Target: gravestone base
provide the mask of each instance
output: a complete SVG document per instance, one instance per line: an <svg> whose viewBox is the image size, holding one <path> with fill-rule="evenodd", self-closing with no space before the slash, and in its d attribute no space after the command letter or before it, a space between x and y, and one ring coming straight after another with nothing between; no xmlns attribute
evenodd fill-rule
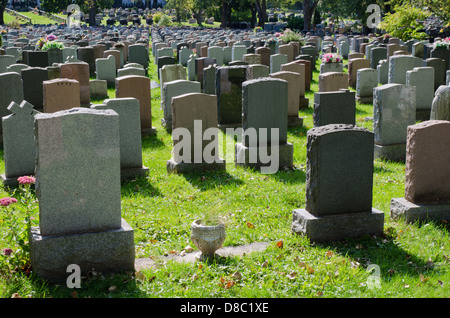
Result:
<svg viewBox="0 0 450 318"><path fill-rule="evenodd" d="M356 96L355 98L357 102L365 104L372 104L373 102L373 96L366 96L364 97L360 96Z"/></svg>
<svg viewBox="0 0 450 318"><path fill-rule="evenodd" d="M142 128L141 126L141 136L143 137L150 136L156 134L156 129L155 127L147 128Z"/></svg>
<svg viewBox="0 0 450 318"><path fill-rule="evenodd" d="M302 127L303 125L303 118L301 117L297 117L291 116L293 117L288 117L288 127Z"/></svg>
<svg viewBox="0 0 450 318"><path fill-rule="evenodd" d="M302 97L300 98L299 109L307 109L309 106L309 99L307 98Z"/></svg>
<svg viewBox="0 0 450 318"><path fill-rule="evenodd" d="M372 207L372 212L358 213L352 213L322 217L318 217L313 215L304 209L296 209L293 211L292 232L299 234L304 234L313 242L326 242L343 240L349 238L356 238L365 235L383 235L384 213Z"/></svg>
<svg viewBox="0 0 450 318"><path fill-rule="evenodd" d="M226 171L226 163L224 159L218 158L215 162L209 163L204 162L198 163L193 162L191 163L180 162L180 163L175 162L172 157L167 163L166 167L168 173L185 173L201 171Z"/></svg>
<svg viewBox="0 0 450 318"><path fill-rule="evenodd" d="M19 184L17 179L21 176L13 177L7 177L5 176L7 175L4 174L0 175L1 180L4 186L11 187L17 187ZM27 174L27 176L35 176L33 175Z"/></svg>
<svg viewBox="0 0 450 318"><path fill-rule="evenodd" d="M122 218L122 224L121 228L99 232L65 235L45 236L41 235L39 227L32 227L30 235L30 258L33 271L39 276L49 281L65 281L73 272L67 272L68 265L73 264L80 266L82 276L95 269L96 272L109 273L127 271L134 271L135 254L133 229Z"/></svg>
<svg viewBox="0 0 450 318"><path fill-rule="evenodd" d="M139 177L146 177L147 174L149 170L147 167L143 166L142 167L128 168L121 168L121 174L120 172L121 180L123 181L130 180Z"/></svg>
<svg viewBox="0 0 450 318"><path fill-rule="evenodd" d="M374 159L381 158L392 161L405 161L406 155L406 143L401 143L403 144L383 145L379 145L375 144L374 147Z"/></svg>
<svg viewBox="0 0 450 318"><path fill-rule="evenodd" d="M430 120L431 113L431 109L416 109L416 120L425 121Z"/></svg>
<svg viewBox="0 0 450 318"><path fill-rule="evenodd" d="M409 223L413 223L417 221L422 222L430 220L439 222L443 220L450 221L450 203L446 204L416 204L409 201L404 198L395 198L391 199L390 208L390 214L391 218L395 219L404 218L405 222Z"/></svg>
<svg viewBox="0 0 450 318"><path fill-rule="evenodd" d="M270 149L273 147L247 147L240 143L235 143L235 165L238 166L254 168L259 169L262 167L269 167L272 163L265 163L261 162L260 151L262 151L266 156L267 152L270 156L272 150ZM277 170L284 167L293 167L293 144L289 143L277 146L279 152L278 161L278 165ZM255 153L257 157L255 161L254 159L249 157L251 153ZM269 150L265 149L263 148L269 148Z"/></svg>

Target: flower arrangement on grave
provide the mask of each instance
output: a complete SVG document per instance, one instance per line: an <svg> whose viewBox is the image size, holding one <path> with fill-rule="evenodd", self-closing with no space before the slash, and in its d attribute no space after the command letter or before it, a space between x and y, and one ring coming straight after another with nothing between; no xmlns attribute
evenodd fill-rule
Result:
<svg viewBox="0 0 450 318"><path fill-rule="evenodd" d="M260 26L258 26L253 29L254 34L259 33L257 32L262 32L263 30L264 29Z"/></svg>
<svg viewBox="0 0 450 318"><path fill-rule="evenodd" d="M56 35L50 34L46 36L46 40L50 41L54 41L58 38L55 36Z"/></svg>
<svg viewBox="0 0 450 318"><path fill-rule="evenodd" d="M43 45L49 41L45 38L40 38L36 43L36 49L38 50L42 50L42 47L45 46Z"/></svg>
<svg viewBox="0 0 450 318"><path fill-rule="evenodd" d="M442 40L436 41L433 46L434 49L440 49L445 50L450 48L450 37L448 37Z"/></svg>
<svg viewBox="0 0 450 318"><path fill-rule="evenodd" d="M278 41L278 39L274 37L270 38L266 41L267 46L268 45L273 44L276 44Z"/></svg>
<svg viewBox="0 0 450 318"><path fill-rule="evenodd" d="M342 63L343 61L343 59L341 55L336 53L327 53L323 55L322 59L322 63Z"/></svg>
<svg viewBox="0 0 450 318"><path fill-rule="evenodd" d="M44 51L51 49L62 49L64 48L64 44L60 42L54 41L48 41L50 42L46 42L42 47L41 50Z"/></svg>

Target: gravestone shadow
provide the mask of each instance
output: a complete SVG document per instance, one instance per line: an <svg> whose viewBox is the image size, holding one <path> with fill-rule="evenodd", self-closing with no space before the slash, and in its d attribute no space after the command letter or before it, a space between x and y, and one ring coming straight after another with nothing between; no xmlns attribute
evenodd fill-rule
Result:
<svg viewBox="0 0 450 318"><path fill-rule="evenodd" d="M223 171L205 171L203 172L187 172L181 174L191 185L203 191L213 189L219 186L240 186L244 184L243 181L231 175L227 172Z"/></svg>
<svg viewBox="0 0 450 318"><path fill-rule="evenodd" d="M152 135L147 135L142 137L142 148L145 149L161 149L167 146L165 144L160 138L158 138L157 134L150 134Z"/></svg>
<svg viewBox="0 0 450 318"><path fill-rule="evenodd" d="M149 197L161 197L163 196L160 190L156 188L150 183L149 179L144 176L140 176L129 180L125 180L121 182L121 196L128 196L139 195Z"/></svg>

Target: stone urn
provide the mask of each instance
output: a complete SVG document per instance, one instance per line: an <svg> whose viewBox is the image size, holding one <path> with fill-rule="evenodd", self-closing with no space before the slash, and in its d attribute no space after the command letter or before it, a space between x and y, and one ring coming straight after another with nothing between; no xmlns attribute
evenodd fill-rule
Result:
<svg viewBox="0 0 450 318"><path fill-rule="evenodd" d="M193 222L191 226L191 239L194 244L200 251L199 255L196 256L201 260L205 260L216 257L215 251L222 247L224 241L226 237L226 229L224 223L219 223L215 225L203 225L202 220L198 219Z"/></svg>

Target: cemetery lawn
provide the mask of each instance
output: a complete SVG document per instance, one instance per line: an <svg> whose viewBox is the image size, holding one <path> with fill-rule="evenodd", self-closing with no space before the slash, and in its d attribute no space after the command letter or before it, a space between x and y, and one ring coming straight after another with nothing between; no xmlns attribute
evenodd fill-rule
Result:
<svg viewBox="0 0 450 318"><path fill-rule="evenodd" d="M149 170L148 177L122 183L122 216L134 230L136 258L152 258L154 266L132 273L109 275L94 272L82 281L79 289L69 289L63 284L49 284L29 273L26 268L14 271L6 267L7 256L0 255L0 297L9 298L17 293L20 297L53 298L75 297L82 298L157 298L164 297L215 298L219 297L256 298L354 298L444 298L450 295L449 251L450 245L448 230L443 223L409 224L389 219L390 199L404 196L404 164L378 160L374 162L373 207L385 213L384 235L380 237L369 236L334 243L312 244L307 238L291 233L292 211L305 205L306 137L307 130L313 127L312 116L313 95L318 89L318 71L315 71L311 89L306 95L310 104L310 109L300 111L300 116L304 118L304 128L289 128L288 141L293 143L295 169L283 171L270 175L234 166L233 155L225 153L226 136L220 134L220 141L223 146L222 157L228 159L227 172L176 175L166 173L166 161L171 158L172 136L161 127L160 88L152 88L152 118L157 134L142 139L143 163ZM208 262L182 263L163 260L164 255L180 255L188 245L198 252L190 239L190 227L192 222L211 210L219 211L227 226L227 235L224 246L236 246L265 241L269 245L265 251ZM372 122L365 119L372 116L372 105L357 104L357 125L372 130ZM16 249L5 239L8 229L1 215L0 220L0 247ZM151 80L159 82L153 57L151 53L149 76ZM1 197L14 196L12 190L2 189ZM1 149L1 159L0 172L4 172L3 153ZM367 267L371 264L377 265L376 270L368 272ZM112 86L108 91L110 98L116 95ZM379 288L370 283L380 279ZM35 214L35 225L39 216Z"/></svg>

